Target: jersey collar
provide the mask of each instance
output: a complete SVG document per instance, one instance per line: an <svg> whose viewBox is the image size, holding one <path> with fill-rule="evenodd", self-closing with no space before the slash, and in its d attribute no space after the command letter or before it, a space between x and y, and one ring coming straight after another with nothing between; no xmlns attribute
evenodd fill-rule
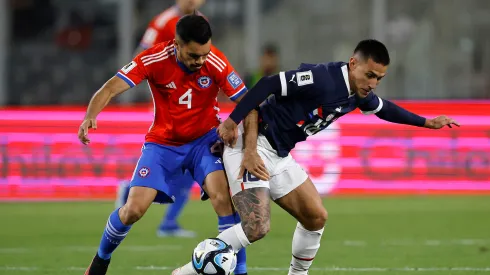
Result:
<svg viewBox="0 0 490 275"><path fill-rule="evenodd" d="M176 48L174 48L174 53L176 61L179 66L185 73L190 74L194 73L194 71L192 71L186 67L183 63L178 60L177 55Z"/></svg>
<svg viewBox="0 0 490 275"><path fill-rule="evenodd" d="M344 80L347 88L348 96L349 98L355 95L355 93L353 93L350 87L350 85L348 75L348 65L346 64L341 67L341 68Z"/></svg>

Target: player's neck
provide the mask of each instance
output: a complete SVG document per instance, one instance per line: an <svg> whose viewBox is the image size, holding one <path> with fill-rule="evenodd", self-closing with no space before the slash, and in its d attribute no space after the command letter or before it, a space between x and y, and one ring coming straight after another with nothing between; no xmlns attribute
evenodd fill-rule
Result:
<svg viewBox="0 0 490 275"><path fill-rule="evenodd" d="M195 72L186 67L185 64L180 61L178 57L178 54L176 54L176 61L178 65L185 73L190 74L194 73Z"/></svg>

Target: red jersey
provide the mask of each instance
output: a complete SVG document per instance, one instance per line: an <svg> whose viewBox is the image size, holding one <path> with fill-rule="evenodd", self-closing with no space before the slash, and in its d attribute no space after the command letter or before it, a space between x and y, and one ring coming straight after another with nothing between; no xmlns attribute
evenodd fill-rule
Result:
<svg viewBox="0 0 490 275"><path fill-rule="evenodd" d="M140 46L145 49L147 49L155 45L175 38L176 29L176 25L178 21L184 14L179 10L178 6L174 5L153 18L149 24L145 33L140 43ZM197 12L197 14L202 16L201 12Z"/></svg>
<svg viewBox="0 0 490 275"><path fill-rule="evenodd" d="M144 141L176 146L188 143L202 136L220 124L219 113L217 98L220 88L231 100L235 100L245 93L247 89L242 80L224 55L215 47L211 45L211 51L201 69L195 72L190 72L176 59L176 50L172 40L157 45L144 51L135 57L132 62L123 67L116 75L121 78L132 87L139 84L142 80L147 79L153 97L154 107L154 120Z"/></svg>

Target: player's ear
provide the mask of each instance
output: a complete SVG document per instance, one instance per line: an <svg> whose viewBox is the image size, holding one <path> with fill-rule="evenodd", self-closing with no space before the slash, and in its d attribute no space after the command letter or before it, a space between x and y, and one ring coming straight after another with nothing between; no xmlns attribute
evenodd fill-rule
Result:
<svg viewBox="0 0 490 275"><path fill-rule="evenodd" d="M356 58L356 57L352 56L349 61L349 68L354 69L355 69L356 65L357 67L358 61Z"/></svg>

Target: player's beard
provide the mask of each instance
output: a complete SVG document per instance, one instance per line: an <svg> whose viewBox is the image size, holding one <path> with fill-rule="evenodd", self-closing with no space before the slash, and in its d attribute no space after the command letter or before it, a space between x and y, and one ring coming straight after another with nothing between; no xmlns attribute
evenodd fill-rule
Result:
<svg viewBox="0 0 490 275"><path fill-rule="evenodd" d="M199 70L202 68L203 64L199 65L193 64L191 64L190 70L194 71L198 71Z"/></svg>
<svg viewBox="0 0 490 275"><path fill-rule="evenodd" d="M192 64L186 65L184 66L188 67L186 68L193 72L200 70L202 67L202 65L198 66L194 64L190 63Z"/></svg>

